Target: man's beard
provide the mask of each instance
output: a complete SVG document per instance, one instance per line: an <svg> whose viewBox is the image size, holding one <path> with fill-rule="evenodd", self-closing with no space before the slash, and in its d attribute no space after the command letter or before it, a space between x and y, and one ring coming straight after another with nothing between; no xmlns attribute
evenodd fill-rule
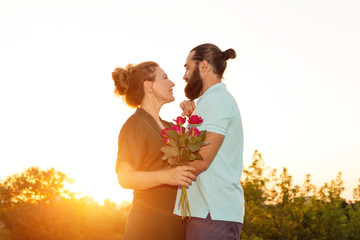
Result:
<svg viewBox="0 0 360 240"><path fill-rule="evenodd" d="M199 67L197 66L193 72L191 76L188 80L188 82L185 88L185 96L191 100L197 99L200 95L203 87L203 82L200 75Z"/></svg>

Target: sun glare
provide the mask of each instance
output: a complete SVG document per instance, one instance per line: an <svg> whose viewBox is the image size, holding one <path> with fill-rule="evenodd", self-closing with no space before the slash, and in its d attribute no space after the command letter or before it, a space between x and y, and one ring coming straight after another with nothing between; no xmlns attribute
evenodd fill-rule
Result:
<svg viewBox="0 0 360 240"><path fill-rule="evenodd" d="M107 188L99 188L91 187L91 185L85 185L81 183L77 183L77 181L74 183L66 186L71 192L76 193L75 197L80 198L85 196L92 197L94 201L98 202L101 206L103 204L106 199L108 199L113 202L117 204L120 204L124 202L132 202L133 196L133 192L132 190L124 189L119 186L116 186L110 189L109 187Z"/></svg>

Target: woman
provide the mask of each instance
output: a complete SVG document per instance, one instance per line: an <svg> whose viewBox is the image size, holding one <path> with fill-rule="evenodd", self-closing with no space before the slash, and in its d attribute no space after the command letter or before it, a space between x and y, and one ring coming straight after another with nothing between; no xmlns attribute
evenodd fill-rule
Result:
<svg viewBox="0 0 360 240"><path fill-rule="evenodd" d="M136 111L125 123L120 132L118 146L118 154L116 168L119 183L124 188L134 189L134 196L132 206L125 229L124 240L160 239L185 239L185 229L180 217L173 215L173 211L178 185L189 186L196 177L193 173L196 169L189 166L183 166L169 169L168 163L162 160L162 154L160 149L164 144L160 132L167 127L171 127L171 123L162 120L158 114L163 104L174 101L172 89L175 85L156 62L144 62L134 66L130 64L124 68L116 68L112 74L115 85L115 94L122 96L127 104L132 107L137 107Z"/></svg>

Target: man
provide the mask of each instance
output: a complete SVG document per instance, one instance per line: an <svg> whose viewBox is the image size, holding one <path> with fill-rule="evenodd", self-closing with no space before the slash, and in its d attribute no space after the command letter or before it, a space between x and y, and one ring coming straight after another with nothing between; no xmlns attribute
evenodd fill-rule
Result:
<svg viewBox="0 0 360 240"><path fill-rule="evenodd" d="M236 53L232 48L223 52L214 44L202 44L191 50L185 64L186 71L183 78L186 82L185 93L190 100L198 99L194 114L203 118L203 123L198 126L199 130L207 130L206 142L210 143L199 150L204 160L193 161L190 165L197 168L198 177L188 189L187 191L191 214L191 220L187 223L186 240L228 240L239 240L244 214L244 196L240 181L242 171L243 137L242 121L236 101L226 88L225 84L221 82L222 77L227 65L227 60L236 58ZM185 101L180 105L187 114L193 102ZM174 213L181 216L181 211L178 207L180 192L178 192Z"/></svg>

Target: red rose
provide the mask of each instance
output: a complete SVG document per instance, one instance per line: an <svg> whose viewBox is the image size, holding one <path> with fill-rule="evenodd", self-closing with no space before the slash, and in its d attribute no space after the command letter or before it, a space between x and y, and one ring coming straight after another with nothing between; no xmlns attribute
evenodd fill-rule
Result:
<svg viewBox="0 0 360 240"><path fill-rule="evenodd" d="M203 119L200 117L196 115L191 115L188 120L188 123L191 124L199 124L203 122Z"/></svg>
<svg viewBox="0 0 360 240"><path fill-rule="evenodd" d="M186 118L184 117L179 116L175 119L172 120L176 122L176 125L180 126L184 124L186 122Z"/></svg>
<svg viewBox="0 0 360 240"><path fill-rule="evenodd" d="M188 128L190 135L196 137L200 136L200 132L197 128L193 127L192 128Z"/></svg>
<svg viewBox="0 0 360 240"><path fill-rule="evenodd" d="M164 128L161 132L161 136L164 137L168 137L167 133L166 132L167 130L171 130L171 128Z"/></svg>
<svg viewBox="0 0 360 240"><path fill-rule="evenodd" d="M177 125L173 125L171 128L171 129L176 131L177 133L181 135L181 134L185 132L185 128L182 127Z"/></svg>
<svg viewBox="0 0 360 240"><path fill-rule="evenodd" d="M166 132L168 130L172 130L169 128L165 128L161 131L161 135L162 137L164 142L167 143L169 142L169 140L168 136Z"/></svg>

